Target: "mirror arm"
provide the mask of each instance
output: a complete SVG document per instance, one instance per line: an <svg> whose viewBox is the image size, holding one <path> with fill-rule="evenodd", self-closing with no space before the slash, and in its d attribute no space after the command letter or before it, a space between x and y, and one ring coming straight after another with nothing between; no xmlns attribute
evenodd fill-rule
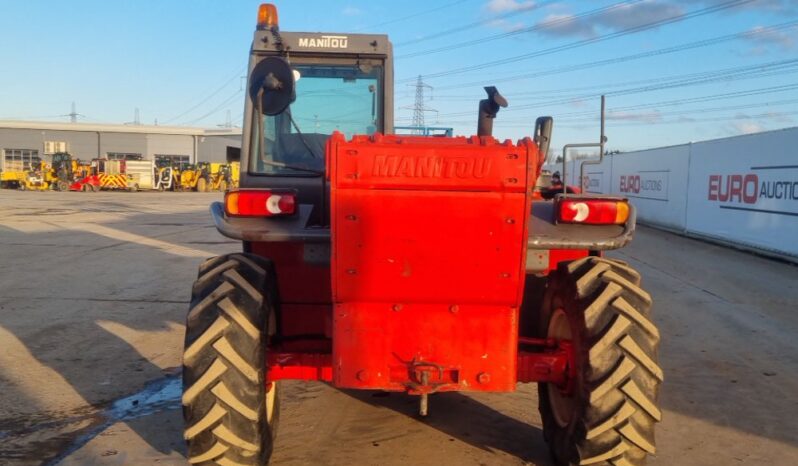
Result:
<svg viewBox="0 0 798 466"><path fill-rule="evenodd" d="M258 140L258 160L261 162L265 162L265 152L264 148L265 142L265 138L263 132L263 117L264 119L263 110L263 89L262 86L257 94L257 116L256 118L258 126L257 134Z"/></svg>

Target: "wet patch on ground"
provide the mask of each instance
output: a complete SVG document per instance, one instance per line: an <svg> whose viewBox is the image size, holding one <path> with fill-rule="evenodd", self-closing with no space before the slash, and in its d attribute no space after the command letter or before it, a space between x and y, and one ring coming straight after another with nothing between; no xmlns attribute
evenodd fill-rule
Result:
<svg viewBox="0 0 798 466"><path fill-rule="evenodd" d="M80 431L76 432L71 443L61 450L57 456L44 464L55 465L68 456L79 449L116 422L131 420L163 411L178 409L181 405L180 400L182 393L182 381L179 374L154 381L148 384L140 391L115 401L107 408L96 415L100 422Z"/></svg>
<svg viewBox="0 0 798 466"><path fill-rule="evenodd" d="M51 458L43 464L54 465L82 447L113 424L138 418L156 413L181 408L180 399L182 392L182 381L179 373L149 383L141 390L100 407L88 407L67 413L51 413L4 419L0 424L0 457L22 463L28 458Z"/></svg>

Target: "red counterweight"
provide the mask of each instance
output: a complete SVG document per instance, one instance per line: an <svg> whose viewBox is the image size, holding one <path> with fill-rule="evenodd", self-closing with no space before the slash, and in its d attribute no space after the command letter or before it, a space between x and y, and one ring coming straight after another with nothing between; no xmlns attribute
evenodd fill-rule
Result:
<svg viewBox="0 0 798 466"><path fill-rule="evenodd" d="M425 392L457 390L514 391L517 375L518 313L524 285L528 211L531 200L529 187L538 165L536 145L529 140L499 143L492 138L436 138L385 136L357 136L350 141L336 133L327 144L327 161L331 192L333 320L332 372L334 385L341 387Z"/></svg>

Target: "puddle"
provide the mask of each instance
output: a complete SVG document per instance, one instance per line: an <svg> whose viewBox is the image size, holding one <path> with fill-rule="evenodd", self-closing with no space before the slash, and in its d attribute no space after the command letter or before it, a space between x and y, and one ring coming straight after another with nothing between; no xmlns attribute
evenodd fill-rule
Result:
<svg viewBox="0 0 798 466"><path fill-rule="evenodd" d="M117 422L130 420L156 413L181 408L182 382L180 373L149 383L140 391L115 401L107 408L93 416L97 421L90 427L85 430L54 458L44 464L50 466L57 465L64 459L85 445L106 429Z"/></svg>
<svg viewBox="0 0 798 466"><path fill-rule="evenodd" d="M158 380L149 384L139 392L116 401L107 410L102 413L111 423L120 421L133 419L161 411L179 408L182 394L182 382L180 376L173 376L165 379Z"/></svg>

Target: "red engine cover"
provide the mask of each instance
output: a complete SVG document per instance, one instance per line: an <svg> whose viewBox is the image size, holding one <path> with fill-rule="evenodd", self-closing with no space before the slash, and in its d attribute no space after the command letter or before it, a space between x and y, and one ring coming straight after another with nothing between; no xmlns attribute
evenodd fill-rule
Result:
<svg viewBox="0 0 798 466"><path fill-rule="evenodd" d="M424 391L474 389L512 391L516 381L518 309L523 290L530 188L537 162L537 147L529 140L500 143L491 138L437 138L389 136L357 137L348 142L338 133L328 141L327 159L331 188L333 319L333 381L339 387Z"/></svg>

